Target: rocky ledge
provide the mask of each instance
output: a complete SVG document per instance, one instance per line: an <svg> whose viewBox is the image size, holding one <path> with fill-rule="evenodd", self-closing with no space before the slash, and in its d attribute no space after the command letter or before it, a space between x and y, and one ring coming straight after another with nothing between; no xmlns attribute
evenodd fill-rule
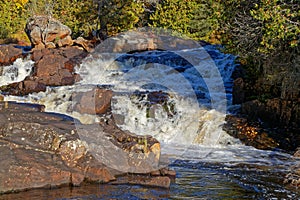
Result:
<svg viewBox="0 0 300 200"><path fill-rule="evenodd" d="M31 75L25 78L25 80L2 87L0 91L15 95L24 95L35 92L45 91L47 86L51 86L70 85L74 84L79 77L75 72L74 67L80 63L82 59L86 57L89 54L87 52L75 46L64 47L57 49L49 49L33 50L30 54L27 52L22 52L22 47L17 46L13 44L0 46L0 54L6 54L6 58L3 60L0 59L0 72L2 73L2 69L1 65L9 65L18 58L23 58L29 55L31 60L35 61Z"/></svg>
<svg viewBox="0 0 300 200"><path fill-rule="evenodd" d="M223 127L224 130L233 137L237 138L246 145L252 146L258 149L267 150L281 149L289 153L294 153L299 144L300 138L299 134L293 129L281 128L283 129L277 128L271 128L267 126L262 122L254 121L248 119L244 116L240 115L226 115L226 122Z"/></svg>
<svg viewBox="0 0 300 200"><path fill-rule="evenodd" d="M168 188L170 184L170 177L175 177L175 172L167 169L163 169L159 164L160 160L160 145L158 141L150 136L139 136L129 133L123 132L115 126L112 118L108 119L104 122L97 124L97 128L98 132L82 132L78 135L78 125L82 127L80 123L67 116L58 114L43 112L45 106L32 104L21 104L13 102L0 102L0 149L1 153L0 166L0 193L6 193L26 190L36 188L49 188L63 186L78 186L87 182L99 182L103 183L112 182L119 184L127 183ZM128 156L118 160L119 166L128 166L128 168L121 169L100 160L97 148L97 143L102 137L105 142L111 144L106 147L101 146L100 150L104 151L111 152L110 158L120 155L113 155L116 150ZM95 130L95 124L93 125L85 125L83 130ZM127 169L135 169L136 172L144 172L137 174ZM111 147L115 147L113 151L109 151Z"/></svg>

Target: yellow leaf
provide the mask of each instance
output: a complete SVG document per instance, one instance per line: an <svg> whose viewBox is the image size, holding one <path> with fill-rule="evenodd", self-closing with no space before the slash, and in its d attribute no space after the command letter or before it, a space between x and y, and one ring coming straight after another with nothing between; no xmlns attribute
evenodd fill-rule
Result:
<svg viewBox="0 0 300 200"><path fill-rule="evenodd" d="M16 3L17 9L21 9L19 8L23 9L23 7L20 3Z"/></svg>

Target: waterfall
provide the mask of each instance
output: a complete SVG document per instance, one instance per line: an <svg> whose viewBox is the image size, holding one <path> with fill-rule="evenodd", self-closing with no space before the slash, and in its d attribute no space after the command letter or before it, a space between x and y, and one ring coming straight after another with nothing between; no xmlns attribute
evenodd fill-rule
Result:
<svg viewBox="0 0 300 200"><path fill-rule="evenodd" d="M99 116L78 113L72 109L72 94L90 90L96 87L105 87L114 91L112 102L112 113L119 127L124 130L128 130L134 133L142 135L152 135L165 144L198 145L212 146L222 143L227 143L228 138L222 129L228 105L230 105L231 97L230 92L232 85L231 75L235 65L233 56L220 52L216 46L210 46L174 51L150 51L131 53L99 53L95 52L85 59L81 65L76 67L76 73L80 74L81 81L72 86L48 87L46 92L35 93L22 97L8 96L4 99L44 104L47 111L66 114L78 119L83 123L90 124L99 121ZM30 72L32 62L19 60L12 66L18 65L19 73L13 79L19 81L25 78ZM160 92L167 95L164 103L149 103L148 95L152 92ZM1 77L3 81L12 74L5 73Z"/></svg>
<svg viewBox="0 0 300 200"><path fill-rule="evenodd" d="M8 84L22 81L23 80L31 73L34 62L30 60L26 59L24 60L20 58L18 58L12 65L6 66L0 68L0 86L8 85Z"/></svg>

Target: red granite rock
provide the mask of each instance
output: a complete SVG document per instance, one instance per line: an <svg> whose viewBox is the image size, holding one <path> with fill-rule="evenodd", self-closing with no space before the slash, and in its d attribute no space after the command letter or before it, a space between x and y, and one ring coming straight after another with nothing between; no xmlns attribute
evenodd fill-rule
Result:
<svg viewBox="0 0 300 200"><path fill-rule="evenodd" d="M24 57L23 53L21 48L16 48L16 45L14 44L9 44L7 45L0 45L0 66L9 65L13 63L17 58L21 58Z"/></svg>

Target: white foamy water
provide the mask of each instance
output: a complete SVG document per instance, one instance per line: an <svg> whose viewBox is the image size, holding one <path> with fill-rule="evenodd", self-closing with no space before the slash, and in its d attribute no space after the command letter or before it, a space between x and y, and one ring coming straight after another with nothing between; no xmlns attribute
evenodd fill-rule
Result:
<svg viewBox="0 0 300 200"><path fill-rule="evenodd" d="M17 82L23 81L26 77L30 75L34 62L30 60L18 58L12 65L2 67L2 73L0 73L0 86L6 85Z"/></svg>
<svg viewBox="0 0 300 200"><path fill-rule="evenodd" d="M225 119L227 101L224 84L230 81L230 77L234 67L234 58L222 53L215 49L209 49L220 56L213 61L204 48L171 52L154 51L131 54L103 53L94 53L84 60L83 64L77 66L76 71L81 76L82 80L73 86L48 87L46 92L34 93L24 97L17 97L9 96L5 99L44 104L47 111L70 115L78 119L83 123L91 124L99 121L98 116L78 113L73 110L72 95L79 92L91 90L98 86L106 86L114 91L112 110L113 115L122 119L118 126L123 129L141 135L152 135L162 142L170 144L180 144L184 145L199 144L211 146L221 143L233 143L233 138L225 137L226 133L221 129ZM164 105L160 104L149 105L147 98L141 99L132 94L147 91L162 91L168 94L168 100Z"/></svg>
<svg viewBox="0 0 300 200"><path fill-rule="evenodd" d="M204 48L199 48L172 52L162 52L156 51L131 54L99 54L95 53L82 64L77 70L83 79L79 84L88 85L111 85L115 93L113 98L112 109L113 114L123 118L123 122L118 124L123 130L128 130L134 133L144 135L152 135L162 142L170 143L193 144L215 145L222 134L226 134L222 131L221 127L224 122L227 103L226 95L222 76L226 77L225 81L229 80L228 76L230 76L234 68L234 63L233 58L225 55L218 60L218 67L214 62ZM146 99L140 99L131 94L137 91L141 92L150 91L160 91L168 93L170 97L166 105L157 104L149 106ZM150 112L152 116L148 116ZM200 94L201 97L196 96Z"/></svg>

